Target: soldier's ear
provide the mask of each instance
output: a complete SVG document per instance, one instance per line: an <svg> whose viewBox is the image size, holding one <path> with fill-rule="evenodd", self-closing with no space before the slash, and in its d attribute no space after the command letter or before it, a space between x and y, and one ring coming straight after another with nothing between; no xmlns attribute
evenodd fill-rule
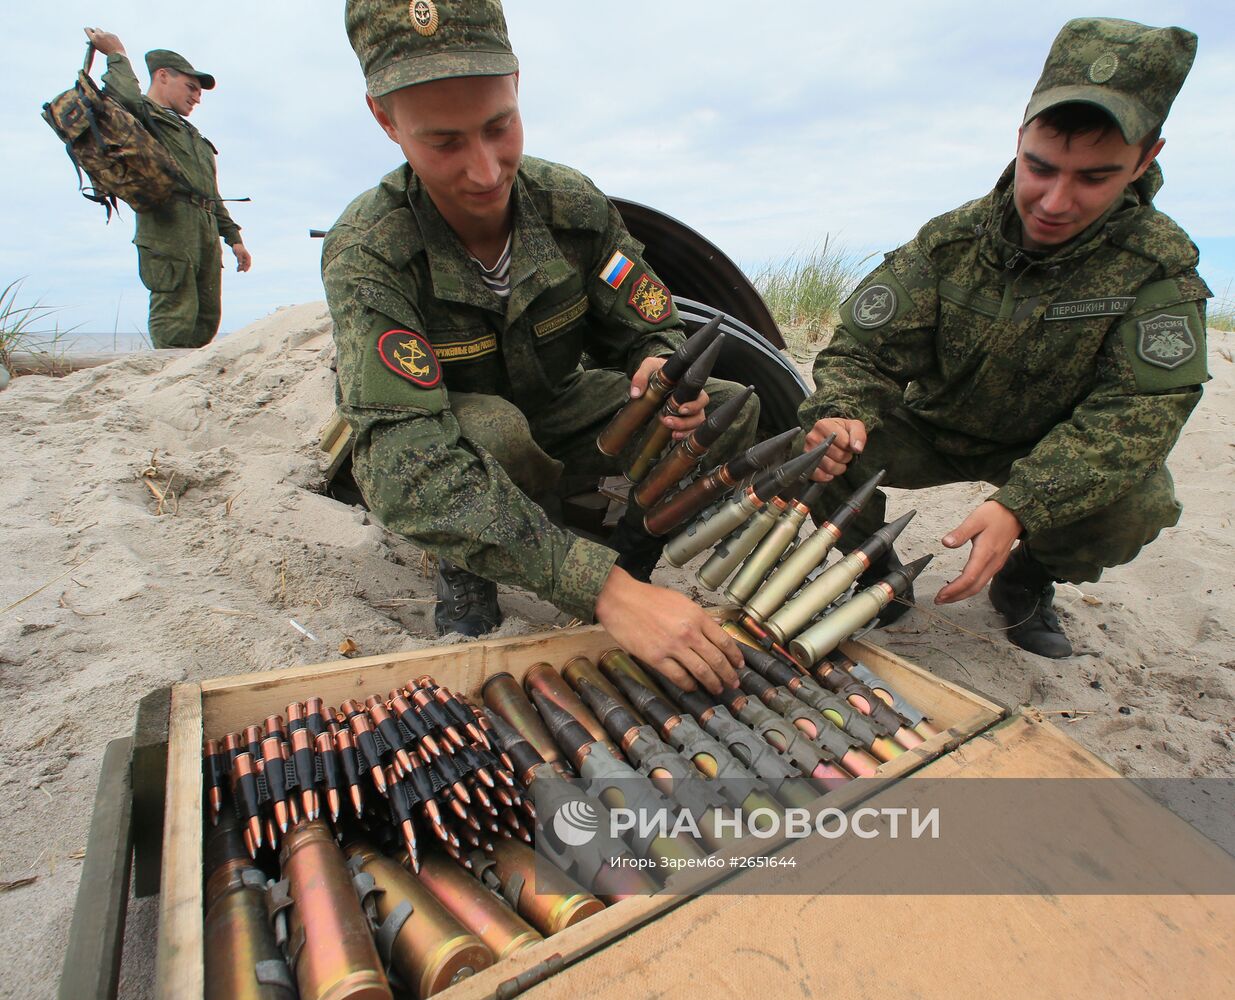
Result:
<svg viewBox="0 0 1235 1000"><path fill-rule="evenodd" d="M1025 128L1023 125L1018 128L1017 133L1017 138L1016 147L1018 154L1020 149L1023 138Z"/></svg>
<svg viewBox="0 0 1235 1000"><path fill-rule="evenodd" d="M1153 162L1159 154L1165 143L1165 139L1160 137L1154 145L1143 155L1139 164L1132 178L1132 181L1139 179Z"/></svg>
<svg viewBox="0 0 1235 1000"><path fill-rule="evenodd" d="M383 130L392 141L399 143L397 132L394 123L379 101L375 99L370 95L366 94L366 102L373 116Z"/></svg>

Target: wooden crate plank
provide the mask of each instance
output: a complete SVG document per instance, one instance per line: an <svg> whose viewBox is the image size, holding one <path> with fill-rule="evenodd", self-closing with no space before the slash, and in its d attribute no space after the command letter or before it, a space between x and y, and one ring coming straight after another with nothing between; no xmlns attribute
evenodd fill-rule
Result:
<svg viewBox="0 0 1235 1000"><path fill-rule="evenodd" d="M134 842L134 895L140 898L159 892L164 838L163 822L167 777L167 751L171 688L164 687L151 692L142 699L139 705L133 740L132 775Z"/></svg>
<svg viewBox="0 0 1235 1000"><path fill-rule="evenodd" d="M164 821L166 840L163 858L159 935L156 962L156 995L166 1000L202 996L204 988L202 961L204 923L202 889L202 705L199 685L185 683L174 686L171 693L169 758L166 811Z"/></svg>
<svg viewBox="0 0 1235 1000"><path fill-rule="evenodd" d="M117 994L128 900L132 851L132 788L130 772L134 738L126 737L109 742L104 754L61 980L59 988L59 1000L112 1000Z"/></svg>

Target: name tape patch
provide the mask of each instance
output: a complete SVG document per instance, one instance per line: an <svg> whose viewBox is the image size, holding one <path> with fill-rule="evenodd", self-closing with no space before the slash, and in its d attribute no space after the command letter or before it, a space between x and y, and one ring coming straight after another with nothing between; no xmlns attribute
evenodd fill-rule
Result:
<svg viewBox="0 0 1235 1000"><path fill-rule="evenodd" d="M535 335L539 338L543 338L559 331L585 314L589 305L586 297L582 297L562 312L534 324L533 328Z"/></svg>
<svg viewBox="0 0 1235 1000"><path fill-rule="evenodd" d="M1116 316L1125 314L1135 301L1135 296L1108 296L1092 299L1057 302L1047 308L1044 319L1050 321L1088 318L1096 316Z"/></svg>
<svg viewBox="0 0 1235 1000"><path fill-rule="evenodd" d="M442 375L440 363L432 347L422 334L402 329L392 329L381 335L378 341L377 350L382 360L391 371L423 388L432 388L440 383Z"/></svg>

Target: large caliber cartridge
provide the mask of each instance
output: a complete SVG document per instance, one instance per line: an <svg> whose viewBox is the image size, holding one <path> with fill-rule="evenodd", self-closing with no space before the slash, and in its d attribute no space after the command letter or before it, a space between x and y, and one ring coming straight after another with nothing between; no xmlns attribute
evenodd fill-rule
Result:
<svg viewBox="0 0 1235 1000"><path fill-rule="evenodd" d="M265 899L265 876L252 866L233 809L221 810L219 823L205 829L204 857L206 876L203 936L204 1000L296 1000L296 988L270 924Z"/></svg>
<svg viewBox="0 0 1235 1000"><path fill-rule="evenodd" d="M661 416L680 416L682 406L698 398L708 378L723 345L723 338L717 338L691 366L685 375L667 396L660 413L652 420L638 453L626 475L632 484L640 482L652 467L670 440L672 432L664 423Z"/></svg>
<svg viewBox="0 0 1235 1000"><path fill-rule="evenodd" d="M642 818L660 817L664 823L659 827L653 822L635 824L625 838L639 856L664 864L702 860L707 854L692 837L674 830L676 812L672 802L645 777L609 751L606 746L591 738L590 734L569 715L538 692L533 692L533 700L559 744L568 753L581 777L588 782L588 793L598 799L610 810L625 809L633 810Z"/></svg>
<svg viewBox="0 0 1235 1000"><path fill-rule="evenodd" d="M508 673L502 672L490 677L482 687L482 697L486 706L500 717L534 747L540 757L565 776L573 776L555 742L518 682Z"/></svg>
<svg viewBox="0 0 1235 1000"><path fill-rule="evenodd" d="M917 513L912 510L895 521L885 525L864 542L839 561L826 569L767 619L762 625L777 643L784 644L805 627L808 622L849 589L856 579L877 560L890 550L896 538Z"/></svg>
<svg viewBox="0 0 1235 1000"><path fill-rule="evenodd" d="M488 717L499 746L510 757L519 781L528 791L535 815L543 819L537 833L536 849L555 866L609 904L630 896L652 894L660 884L638 866L634 856L623 840L612 833L607 808L548 765L531 744L501 716L490 710ZM559 834L554 819L563 815L568 826L572 820L587 821L595 828L593 836L582 843L567 843Z"/></svg>
<svg viewBox="0 0 1235 1000"><path fill-rule="evenodd" d="M815 801L820 793L804 778L800 769L783 756L758 734L735 719L724 705L712 705L700 691L684 692L665 679L659 684L678 705L690 713L705 729L719 740L766 784L777 799L788 806L805 806Z"/></svg>
<svg viewBox="0 0 1235 1000"><path fill-rule="evenodd" d="M642 481L635 486L631 493L634 502L643 508L649 508L685 478L692 473L714 444L732 425L754 391L753 386L749 386L740 393L714 409L701 424L674 446L667 455L656 464Z"/></svg>
<svg viewBox="0 0 1235 1000"><path fill-rule="evenodd" d="M813 505L824 488L823 483L810 483L777 521L768 533L746 559L723 592L724 597L736 604L741 604L755 592L794 542Z"/></svg>
<svg viewBox="0 0 1235 1000"><path fill-rule="evenodd" d="M583 656L575 656L563 666L562 675L578 694L582 682L585 681L599 688L630 711L638 718L638 714L620 691L603 674L595 663Z"/></svg>
<svg viewBox="0 0 1235 1000"><path fill-rule="evenodd" d="M550 936L604 909L604 903L547 862L537 863L535 852L523 843L504 838L495 842L480 874L482 881L492 877L497 883L496 890L513 905L520 915L545 936Z"/></svg>
<svg viewBox="0 0 1235 1000"><path fill-rule="evenodd" d="M726 689L721 697L732 715L756 732L797 767L820 791L827 792L843 785L852 779L852 775L839 765L838 757L828 749L811 741L790 721L771 709L759 698L750 696L740 689ZM748 668L739 668L739 676L751 674Z"/></svg>
<svg viewBox="0 0 1235 1000"><path fill-rule="evenodd" d="M627 401L598 436L597 447L605 456L616 457L644 424L650 420L659 408L668 392L676 385L696 359L720 336L721 317L717 316L697 331L659 368L652 372L645 391L638 397Z"/></svg>
<svg viewBox="0 0 1235 1000"><path fill-rule="evenodd" d="M887 682L872 671L863 663L852 660L838 649L829 653L816 668L816 677L829 689L867 715L889 727L895 722L894 738L906 748L912 748L939 732L918 709L907 701Z"/></svg>
<svg viewBox="0 0 1235 1000"><path fill-rule="evenodd" d="M783 809L763 782L719 741L700 727L690 714L679 714L671 705L652 690L629 676L617 675L613 679L627 696L651 722L657 731L688 760L705 779L709 780L730 805L740 807L750 816L763 810L777 816ZM756 828L763 830L769 825L756 823Z"/></svg>
<svg viewBox="0 0 1235 1000"><path fill-rule="evenodd" d="M542 940L543 936L515 912L512 908L483 886L480 881L443 854L431 850L423 859L419 878L433 895L461 924L482 941L499 961Z"/></svg>
<svg viewBox="0 0 1235 1000"><path fill-rule="evenodd" d="M821 565L842 534L843 530L862 508L886 475L886 470L880 470L860 488L775 568L755 593L744 605L748 614L757 621L762 621L775 611L792 595L815 568Z"/></svg>
<svg viewBox="0 0 1235 1000"><path fill-rule="evenodd" d="M790 651L800 663L814 665L854 632L869 622L892 600L906 589L933 557L928 555L892 571L874 585L856 594L842 605L799 634L790 644Z"/></svg>
<svg viewBox="0 0 1235 1000"><path fill-rule="evenodd" d="M834 440L835 435L831 435L800 458L796 477L788 483L780 495L754 514L744 526L722 542L698 572L696 578L702 586L714 590L720 587L739 565L774 528L778 519L790 506L801 485L810 476Z"/></svg>
<svg viewBox="0 0 1235 1000"><path fill-rule="evenodd" d="M665 547L664 556L669 565L681 567L693 557L736 530L766 505L771 498L794 485L816 465L819 457L812 452L792 458L777 468L760 476L738 496L725 503L714 513L693 523L684 531L675 536Z"/></svg>
<svg viewBox="0 0 1235 1000"><path fill-rule="evenodd" d="M342 853L324 821L305 822L291 830L284 839L281 852L281 868L284 880L286 899L275 904L278 913L287 912L289 940L298 943L290 957L302 1000L392 1000L391 991L366 917Z"/></svg>
<svg viewBox="0 0 1235 1000"><path fill-rule="evenodd" d="M587 706L551 665L544 661L531 666L524 676L523 683L529 697L538 692L561 709L569 714L588 731L593 738L603 743L615 756L620 755L617 747L610 739L604 727Z"/></svg>
<svg viewBox="0 0 1235 1000"><path fill-rule="evenodd" d="M387 942L389 962L402 981L418 998L426 998L492 965L495 958L490 948L462 924L421 881L396 861L378 852L367 844L353 843L346 848L352 868L361 871L373 879L375 891L373 895L378 919L377 940Z"/></svg>
<svg viewBox="0 0 1235 1000"><path fill-rule="evenodd" d="M702 842L712 851L738 839L736 827L721 820L731 812L724 799L690 762L661 740L652 727L640 723L624 705L585 679L581 683L580 692L599 717L607 730L620 745L623 753L654 786L688 812L694 820Z"/></svg>
<svg viewBox="0 0 1235 1000"><path fill-rule="evenodd" d="M645 530L654 535L664 535L694 516L723 494L736 487L742 479L766 467L800 432L796 427L750 447L736 459L718 466L698 477L680 491L659 500L646 515L644 521Z"/></svg>

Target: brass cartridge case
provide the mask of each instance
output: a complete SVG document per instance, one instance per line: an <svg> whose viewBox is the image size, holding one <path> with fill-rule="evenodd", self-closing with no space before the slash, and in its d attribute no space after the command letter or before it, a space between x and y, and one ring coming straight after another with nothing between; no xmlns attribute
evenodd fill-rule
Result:
<svg viewBox="0 0 1235 1000"><path fill-rule="evenodd" d="M664 560L678 569L695 556L735 530L756 512L764 507L764 502L758 499L752 488L748 487L740 496L733 498L707 519L695 522L668 542L664 550Z"/></svg>
<svg viewBox="0 0 1235 1000"><path fill-rule="evenodd" d="M269 921L261 872L252 867L232 810L222 811L219 825L207 828L204 850L207 879L205 889L205 916L203 930L204 1000L295 1000L295 988Z"/></svg>
<svg viewBox="0 0 1235 1000"><path fill-rule="evenodd" d="M379 892L375 896L379 922L384 922L404 902L411 904L411 913L394 939L391 948L391 962L405 983L413 987L420 998L428 997L463 979L491 966L495 960L492 951L456 919L418 879L399 863L364 844L351 844L347 850L348 856L365 872L372 876Z"/></svg>
<svg viewBox="0 0 1235 1000"><path fill-rule="evenodd" d="M508 673L503 672L495 675L486 681L482 689L482 695L485 705L518 731L546 762L561 774L568 777L573 775L556 743L518 682Z"/></svg>
<svg viewBox="0 0 1235 1000"><path fill-rule="evenodd" d="M449 857L437 851L429 851L423 858L419 877L436 898L459 922L484 943L499 961L542 940L542 935L525 921L513 910Z"/></svg>
<svg viewBox="0 0 1235 1000"><path fill-rule="evenodd" d="M605 908L602 902L545 860L537 865L535 852L524 843L505 838L495 842L491 856L496 874L503 886L509 886L516 875L523 879L523 886L516 901L516 908L521 916L547 937L575 924Z"/></svg>
<svg viewBox="0 0 1235 1000"><path fill-rule="evenodd" d="M682 440L662 459L658 462L632 492L635 502L643 509L649 509L684 478L691 473L707 454L708 448L697 441L696 435L692 433Z"/></svg>
<svg viewBox="0 0 1235 1000"><path fill-rule="evenodd" d="M617 688L589 658L582 656L577 656L566 662L562 670L562 675L577 693L581 683L585 681L596 686L621 704L639 718L639 714Z"/></svg>
<svg viewBox="0 0 1235 1000"><path fill-rule="evenodd" d="M568 713L587 730L592 737L605 745L617 756L618 751L601 723L553 667L545 661L532 665L524 676L524 685L529 695L536 691Z"/></svg>
<svg viewBox="0 0 1235 1000"><path fill-rule="evenodd" d="M754 593L776 565L780 558L795 540L802 524L809 513L809 507L795 503L776 521L772 528L751 553L723 592L723 596L734 603L741 605Z"/></svg>
<svg viewBox="0 0 1235 1000"><path fill-rule="evenodd" d="M642 427L655 416L666 396L676 383L669 381L663 376L661 368L653 371L649 378L646 390L640 397L628 400L597 437L597 446L601 453L609 457L616 457Z"/></svg>
<svg viewBox="0 0 1235 1000"><path fill-rule="evenodd" d="M869 565L869 559L860 550L856 550L827 569L808 585L795 597L786 603L763 623L766 630L777 642L783 645L805 627L808 622L848 589L857 578ZM796 657L793 645L788 644L789 652Z"/></svg>
<svg viewBox="0 0 1235 1000"><path fill-rule="evenodd" d="M289 940L303 942L293 955L293 967L302 1000L392 1000L392 994L366 918L354 888L342 852L325 823L319 820L300 824L285 836L281 853L281 867L292 903L289 912Z"/></svg>
<svg viewBox="0 0 1235 1000"><path fill-rule="evenodd" d="M739 564L773 528L781 514L788 508L788 502L777 496L749 519L740 531L736 532L717 548L696 575L697 581L708 590L716 590L732 574Z"/></svg>
<svg viewBox="0 0 1235 1000"><path fill-rule="evenodd" d="M785 603L812 571L823 562L840 537L841 532L829 522L825 522L818 530L804 540L771 574L744 606L746 611L757 621L764 621Z"/></svg>

